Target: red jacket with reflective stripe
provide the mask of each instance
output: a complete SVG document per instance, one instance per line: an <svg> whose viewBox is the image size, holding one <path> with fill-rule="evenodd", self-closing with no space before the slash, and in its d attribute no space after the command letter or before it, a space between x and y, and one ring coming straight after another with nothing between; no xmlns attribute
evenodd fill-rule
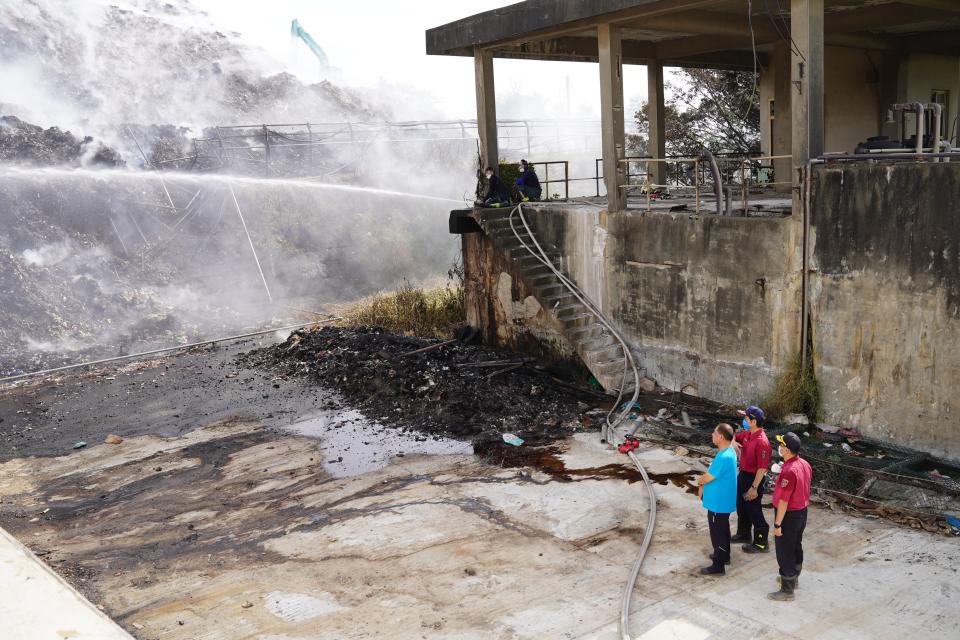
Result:
<svg viewBox="0 0 960 640"><path fill-rule="evenodd" d="M787 510L792 511L805 508L809 504L812 469L808 462L797 456L784 463L776 482L772 502L775 509L781 500L787 500Z"/></svg>

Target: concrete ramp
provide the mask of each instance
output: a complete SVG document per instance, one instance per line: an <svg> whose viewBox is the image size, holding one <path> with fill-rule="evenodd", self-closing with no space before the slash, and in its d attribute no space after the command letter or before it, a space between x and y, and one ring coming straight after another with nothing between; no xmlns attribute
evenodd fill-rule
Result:
<svg viewBox="0 0 960 640"><path fill-rule="evenodd" d="M592 374L608 392L615 393L621 388L626 393L632 393L634 385L632 374L625 380L623 375L625 354L622 347L613 335L561 281L551 270L527 250L523 245L533 246L530 234L524 227L518 215L514 215L512 228L510 220L512 208L475 210L472 216L494 245L505 253L513 267L514 275L522 279L545 310L554 316L562 326L564 336L573 347ZM574 280L565 270L560 248L537 240L551 262L567 279ZM536 230L528 217L527 221L535 236Z"/></svg>
<svg viewBox="0 0 960 640"><path fill-rule="evenodd" d="M50 569L29 550L0 528L0 593L4 594L0 601L0 619L4 622L2 635L5 640L133 640L130 636Z"/></svg>

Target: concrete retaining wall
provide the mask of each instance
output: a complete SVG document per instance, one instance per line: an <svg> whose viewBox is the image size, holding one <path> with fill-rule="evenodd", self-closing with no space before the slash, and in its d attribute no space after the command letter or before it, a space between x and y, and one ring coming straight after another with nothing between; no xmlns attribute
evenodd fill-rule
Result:
<svg viewBox="0 0 960 640"><path fill-rule="evenodd" d="M960 164L843 165L816 168L812 203L810 300L817 371L823 389L825 421L858 426L865 434L955 459L960 458L957 391L960 386L960 250Z"/></svg>
<svg viewBox="0 0 960 640"><path fill-rule="evenodd" d="M815 368L822 388L824 422L860 428L867 436L960 460L960 429L955 422L960 404L960 270L960 163L891 164L842 164L814 167L809 238L810 266L808 288ZM797 352L800 344L802 218L733 218L682 213L608 213L586 206L542 205L528 213L540 241L560 250L564 269L625 330L646 373L664 387L730 403L757 401L771 389L775 377ZM470 293L473 306L485 306L485 316L474 315L493 341L517 343L517 336L532 336L570 351L558 334L560 327L544 309L527 309L529 293L504 260L485 236L464 237L468 276L483 264L483 279L474 279ZM509 281L513 297L505 295L502 277Z"/></svg>
<svg viewBox="0 0 960 640"><path fill-rule="evenodd" d="M752 219L669 213L642 214L637 212L610 214L587 206L565 207L553 205L527 211L540 242L561 250L563 269L572 275L584 291L624 328L646 373L664 387L730 402L754 401L772 385L773 374L798 347L797 328L800 311L799 258L791 249L796 226L789 218ZM513 300L504 299L500 274L511 270L488 239L476 234L463 237L472 322L476 318L489 339L504 344L516 342L517 336L526 334L568 348L557 336L560 327L544 309L519 318L515 310L529 293L516 278L512 278Z"/></svg>

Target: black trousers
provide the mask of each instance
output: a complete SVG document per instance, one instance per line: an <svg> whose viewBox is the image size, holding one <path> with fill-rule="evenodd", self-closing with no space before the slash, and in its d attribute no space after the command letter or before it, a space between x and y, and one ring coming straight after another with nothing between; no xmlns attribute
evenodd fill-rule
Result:
<svg viewBox="0 0 960 640"><path fill-rule="evenodd" d="M780 575L784 577L794 577L798 574L796 567L803 563L802 539L807 520L807 508L797 510L787 511L781 524L782 535L775 538L776 554Z"/></svg>
<svg viewBox="0 0 960 640"><path fill-rule="evenodd" d="M761 481L757 490L757 497L753 500L747 501L742 497L752 485L755 478L755 472L742 471L738 474L737 485L737 500L736 504L738 520L737 525L738 534L749 535L752 527L754 532L764 533L769 530L769 526L764 516L761 503L766 488L767 480L765 476Z"/></svg>
<svg viewBox="0 0 960 640"><path fill-rule="evenodd" d="M730 513L719 513L708 511L708 520L711 542L713 547L714 559L714 566L722 567L730 558L731 537L729 521Z"/></svg>

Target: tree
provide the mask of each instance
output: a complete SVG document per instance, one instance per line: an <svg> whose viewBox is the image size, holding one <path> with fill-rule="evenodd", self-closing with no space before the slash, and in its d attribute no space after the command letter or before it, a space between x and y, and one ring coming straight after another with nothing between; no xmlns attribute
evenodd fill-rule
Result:
<svg viewBox="0 0 960 640"><path fill-rule="evenodd" d="M760 114L758 93L753 72L701 69L682 69L676 81L667 85L665 105L665 125L666 155L698 156L704 148L714 153L728 153L745 154L760 151ZM648 155L649 125L646 100L634 115L639 133L628 136L628 149L631 155Z"/></svg>

